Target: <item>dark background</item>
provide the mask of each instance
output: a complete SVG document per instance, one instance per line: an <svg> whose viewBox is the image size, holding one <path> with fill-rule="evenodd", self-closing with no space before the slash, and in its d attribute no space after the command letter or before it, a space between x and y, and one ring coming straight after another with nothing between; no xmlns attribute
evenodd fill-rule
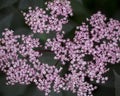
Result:
<svg viewBox="0 0 120 96"><path fill-rule="evenodd" d="M63 27L65 28L63 28L66 32L66 37L72 38L74 33L75 27L76 25L80 25L83 21L84 22L86 17L91 17L89 16L99 11L100 11L108 17L110 18L114 18L115 19L120 20L120 0L71 0L72 8L73 8L74 16L69 18L70 20L70 22ZM28 7L31 6L34 8L34 7L38 6L44 8L44 2L48 0L0 0L0 35L4 29L5 28L9 28L14 30L15 32L15 34L29 34L32 32L28 26L24 23L24 19L22 15L21 11L27 11ZM93 82L94 84L98 86L98 89L93 92L94 96L120 96L120 78L119 73L120 75L120 65L118 64L114 65L107 66L111 69L110 70L107 74L109 76L109 80L104 84L96 84ZM33 84L26 86L22 85L8 86L5 85L6 80L5 79L5 75L2 73L0 73L0 96L44 96L43 92L41 92L37 89L35 85ZM63 91L59 94L51 93L51 96L75 96L77 95L70 93L72 92L63 92ZM45 34L39 35L36 36L42 40L40 41L44 43L47 37L51 37L53 36L52 33L48 35ZM51 58L50 60L51 55L46 55L46 56L42 58L42 61L46 63L49 62L54 63L54 62Z"/></svg>

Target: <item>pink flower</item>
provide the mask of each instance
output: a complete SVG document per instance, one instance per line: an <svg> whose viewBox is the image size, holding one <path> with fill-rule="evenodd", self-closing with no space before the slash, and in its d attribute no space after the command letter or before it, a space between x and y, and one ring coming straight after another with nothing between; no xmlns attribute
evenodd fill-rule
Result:
<svg viewBox="0 0 120 96"><path fill-rule="evenodd" d="M40 52L35 50L35 48L40 48L42 47L39 42L39 39L33 38L33 35L27 35L29 36L21 35L14 35L12 30L6 29L5 30L2 35L3 36L0 40L1 43L0 48L0 70L4 72L6 74L7 84L15 85L16 83L20 84L24 84L27 85L32 83L33 82L35 83L39 90L44 91L47 96L50 93L52 85L54 86L54 90L57 92L60 92L60 88L62 87L64 83L63 83L61 78L59 75L59 74L61 70L62 69L58 69L54 66L50 66L47 64L41 63L39 59L42 55L42 51Z"/></svg>
<svg viewBox="0 0 120 96"><path fill-rule="evenodd" d="M83 23L82 24L82 25L77 27L77 29L75 32L75 37L72 39L74 40L64 39L64 34L58 33L55 38L47 40L45 48L50 48L55 54L55 59L57 59L61 61L63 65L68 65L68 74L65 74L65 80L66 84L64 90L70 90L73 92L77 92L78 96L92 96L92 91L97 88L93 86L86 81L86 78L91 81L95 81L98 83L106 83L104 82L109 78L103 75L110 69L106 67L109 63L113 64L118 63L120 62L120 47L118 43L120 42L120 22L116 20L112 19L110 19L107 23L107 18L99 12L97 13L92 15L90 19L87 19L88 23L89 24Z"/></svg>
<svg viewBox="0 0 120 96"><path fill-rule="evenodd" d="M25 18L26 25L27 23L29 27L30 25L31 30L35 33L45 33L43 32L49 33L51 31L60 32L62 29L63 24L64 24L68 23L68 19L69 15L72 16L73 12L72 14L72 9L70 5L70 1L66 0L63 1L59 0L54 0L52 3L51 1L44 3L48 6L47 7L44 11L42 8L35 7L37 8L33 9L30 6L29 8L29 12L27 13L23 12L23 15Z"/></svg>

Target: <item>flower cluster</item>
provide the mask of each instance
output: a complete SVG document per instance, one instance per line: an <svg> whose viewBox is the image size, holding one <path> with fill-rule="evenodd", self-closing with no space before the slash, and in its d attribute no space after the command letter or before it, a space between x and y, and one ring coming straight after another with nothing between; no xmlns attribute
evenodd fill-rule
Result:
<svg viewBox="0 0 120 96"><path fill-rule="evenodd" d="M45 10L41 8L37 7L34 9L33 10L30 6L29 8L29 12L27 13L23 12L23 17L24 15L26 24L28 24L35 34L36 33L45 33L43 32L49 33L51 31L60 32L62 29L63 24L69 23L68 22L68 16L71 15L72 17L72 9L70 5L70 1L66 0L62 1L63 0L55 0L52 2L50 1L45 3L46 7L47 6Z"/></svg>
<svg viewBox="0 0 120 96"><path fill-rule="evenodd" d="M78 96L89 96L93 95L90 93L95 89L97 88L92 85L88 83L91 81L96 81L96 83L105 83L105 81L109 79L105 75L105 73L109 70L106 66L111 63L112 64L119 63L120 61L120 48L119 44L120 40L120 22L116 20L112 19L109 20L109 22L105 16L106 15L102 15L101 12L95 13L97 14L92 15L90 19L87 19L87 23L89 24L84 23L83 22L81 26L77 26L77 28L75 32L75 36L73 39L73 40L68 39L64 39L64 34L62 34L58 33L55 38L47 40L45 48L49 48L55 53L55 57L54 58L59 60L65 65L69 65L68 69L69 73L70 74L65 74L65 80L66 84L65 86L65 90L70 90L73 92L77 92ZM86 79L87 77L87 81Z"/></svg>
<svg viewBox="0 0 120 96"><path fill-rule="evenodd" d="M0 70L6 73L7 84L9 85L9 84L13 85L17 83L19 84L23 84L27 85L32 83L33 82L35 83L38 88L42 91L45 91L45 93L47 96L51 89L51 85L53 85L55 91L58 92L63 85L62 79L60 78L59 73L61 71L61 67L60 69L58 69L54 66L50 66L47 64L41 63L40 60L39 60L42 55L43 54L35 50L35 48L40 48L42 47L39 42L39 39L33 38L33 35L27 35L29 36L21 35L14 35L12 30L6 29L5 30L2 34L3 37L0 40ZM53 83L54 81L54 85Z"/></svg>

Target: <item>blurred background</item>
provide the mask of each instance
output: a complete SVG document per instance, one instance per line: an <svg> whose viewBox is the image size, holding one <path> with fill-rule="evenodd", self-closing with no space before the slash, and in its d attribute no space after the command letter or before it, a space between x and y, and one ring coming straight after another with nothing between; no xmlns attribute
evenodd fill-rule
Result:
<svg viewBox="0 0 120 96"><path fill-rule="evenodd" d="M120 0L71 0L71 4L73 9L74 16L69 18L69 22L70 21L68 24L64 25L63 30L65 30L66 34L65 36L71 38L73 37L75 29L75 27L85 21L85 19L98 11L100 11L107 16L107 17L112 18L119 20L120 20ZM38 6L42 8L44 8L44 2L49 0L0 0L0 37L4 28L9 28L14 30L15 32L15 34L29 34L32 32L29 27L25 24L24 19L22 15L21 11L27 11L29 6L34 7ZM120 96L120 64L116 64L116 65L107 66L111 69L110 70L107 74L109 76L109 80L104 84L95 84L94 82L92 83L98 86L98 89L93 92L94 96ZM1 71L0 73L0 96L44 96L43 92L41 92L37 89L35 85L33 84L26 86L22 85L8 86L5 85L6 79L5 81L5 76ZM51 34L48 35L44 34L40 35L36 35L41 41L44 45L45 40L49 37L51 37L51 38L55 35L51 33ZM75 96L77 95L70 93L72 92L66 92L62 91L60 94L56 94L53 92L49 95L54 96ZM48 62L54 63L52 59L50 59L51 55L46 55L46 56L42 58L42 61L46 63Z"/></svg>

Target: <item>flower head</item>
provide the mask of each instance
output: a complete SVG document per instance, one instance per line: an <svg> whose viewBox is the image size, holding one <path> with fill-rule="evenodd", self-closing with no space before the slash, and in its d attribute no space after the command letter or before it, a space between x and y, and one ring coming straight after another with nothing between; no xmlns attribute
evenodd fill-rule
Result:
<svg viewBox="0 0 120 96"><path fill-rule="evenodd" d="M69 23L68 22L68 16L71 15L72 15L72 9L70 5L70 1L66 0L62 1L63 0L55 0L52 2L50 1L45 3L47 6L48 7L44 10L41 8L36 7L35 9L32 9L30 6L29 11L28 13L23 12L23 16L25 17L26 25L27 23L30 27L32 31L33 30L34 33L45 33L43 32L49 33L51 31L60 32L62 29L63 24Z"/></svg>
<svg viewBox="0 0 120 96"><path fill-rule="evenodd" d="M99 12L97 13L92 15L90 19L87 19L88 24L84 23L83 22L81 26L77 26L77 28L75 32L75 36L73 39L73 40L68 39L64 39L64 35L62 34L57 34L56 38L52 39L48 39L46 43L46 48L51 48L51 49L55 54L55 59L61 60L62 63L66 65L69 65L68 69L69 73L67 74L65 74L65 82L66 80L65 90L70 90L74 92L77 92L78 96L89 96L93 95L90 93L97 88L88 83L89 80L90 81L95 81L98 83L105 83L105 81L109 79L105 75L105 73L109 70L106 66L110 63L112 64L119 63L120 61L120 47L118 43L120 42L120 22L116 20L112 19L111 19L108 21L105 15L101 14L101 12ZM86 82L86 78L88 78L88 81L87 80Z"/></svg>

